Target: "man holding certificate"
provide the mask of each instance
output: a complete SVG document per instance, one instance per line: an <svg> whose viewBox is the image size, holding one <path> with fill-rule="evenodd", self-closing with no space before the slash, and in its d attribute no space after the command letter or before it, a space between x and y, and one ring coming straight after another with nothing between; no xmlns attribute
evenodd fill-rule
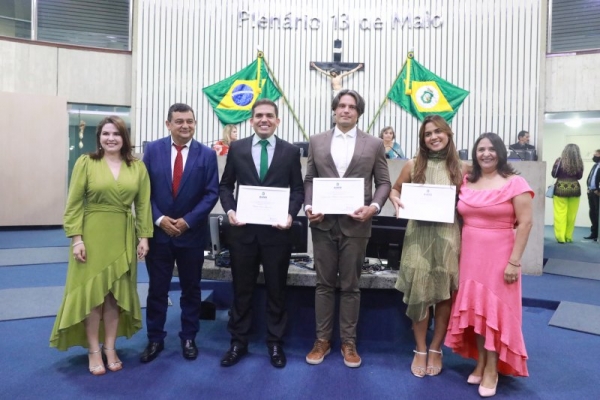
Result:
<svg viewBox="0 0 600 400"><path fill-rule="evenodd" d="M386 201L391 188L383 141L357 129L358 118L364 113L365 101L356 91L343 89L333 98L332 107L336 117L336 128L311 137L304 185L305 191L305 210L310 223L313 241L314 261L317 278L315 297L316 327L316 339L313 348L306 358L307 364L320 364L331 349L335 308L335 293L338 274L340 279L340 289L339 320L342 352L347 367L358 367L362 364L356 348L356 333L360 304L360 290L358 286L367 245L371 232L371 218L380 211ZM359 194L357 205L354 195ZM356 205L348 210L350 203ZM371 191L375 182L375 192Z"/></svg>
<svg viewBox="0 0 600 400"><path fill-rule="evenodd" d="M287 317L285 302L286 284L291 252L291 241L290 230L292 219L301 208L304 198L299 148L273 135L280 122L277 105L269 99L260 99L253 104L250 122L255 132L252 136L231 143L219 188L221 205L227 213L230 224L230 249L234 299L228 326L231 337L231 345L221 361L221 365L226 367L234 365L247 353L248 337L252 322L251 317L252 298L261 263L263 268L267 297L267 345L272 366L283 368L286 364L286 359L282 346ZM233 192L237 181L236 197Z"/></svg>

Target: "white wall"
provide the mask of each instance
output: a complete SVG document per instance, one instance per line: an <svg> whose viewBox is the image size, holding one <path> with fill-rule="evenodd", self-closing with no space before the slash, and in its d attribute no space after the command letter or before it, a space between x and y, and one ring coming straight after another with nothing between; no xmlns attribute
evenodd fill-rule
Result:
<svg viewBox="0 0 600 400"><path fill-rule="evenodd" d="M578 128L572 128L567 126L562 123L546 123L544 127L544 152L547 161L546 182L546 187L556 181L551 176L551 171L554 161L561 155L562 151L567 144L573 143L579 146L584 164L584 172L583 177L579 182L582 188L582 194L576 221L576 226L585 227L590 227L589 213L589 209L587 197L587 178L593 164L592 159L594 151L600 148L600 123L595 122L591 123L584 123ZM546 198L545 219L545 225L553 225L553 212L552 199ZM600 108L600 102L597 107Z"/></svg>
<svg viewBox="0 0 600 400"><path fill-rule="evenodd" d="M538 132L540 74L543 69L545 32L545 2L540 0L414 0L401 2L393 0L373 2L354 0L325 1L319 0L209 0L202 2L190 0L139 0L135 9L136 31L133 43L136 83L135 98L136 142L155 139L165 135L164 121L169 105L175 102L186 102L196 109L199 123L197 139L208 144L220 136L221 126L201 89L228 77L256 59L256 45L260 46L307 134L312 135L330 127L331 90L329 80L309 67L311 61L332 61L333 39L343 40L342 62L365 62L365 70L344 79L345 86L360 91L368 104L358 126L364 130L369 125L403 65L408 51L413 49L417 61L447 80L471 92L452 123L458 148L469 148L480 133L488 131L498 132L510 144L521 129ZM399 134L399 142L410 157L416 149L419 121L393 103L387 102L370 133L377 134L382 126L393 125ZM392 16L422 15L441 16L441 26L416 28L408 25L392 27ZM280 99L281 118L280 135L290 141L303 140L290 112ZM303 24L297 29L258 26L261 18L280 18L281 27L287 14L294 19L307 17L309 28ZM251 134L248 123L241 123L241 138ZM315 29L310 28L310 18L318 18L321 24ZM238 17L241 12L249 13L249 20L240 23ZM348 18L348 29L340 29L342 18ZM382 20L381 30L374 27L378 17Z"/></svg>
<svg viewBox="0 0 600 400"><path fill-rule="evenodd" d="M546 70L545 93L546 112L589 111L600 111L600 54L552 56L546 59ZM591 159L594 151L600 148L600 122L584 122L580 128L572 128L560 123L553 124L545 123L543 127L544 140L543 149L544 158L547 162L546 184L549 185L555 181L551 176L551 170L553 163L567 144L572 143L577 144L580 148L584 162L584 175L580 183L583 190L575 226L590 227L589 210L586 192L586 180L592 165ZM553 225L553 211L551 199L546 199L545 220L546 225Z"/></svg>
<svg viewBox="0 0 600 400"><path fill-rule="evenodd" d="M65 200L68 163L68 119L67 106L68 102L129 106L131 102L131 54L68 49L43 45L0 40L0 114L3 122L0 126L0 138L3 144L0 156L0 183L3 188L10 188L1 199L0 226L29 225L61 225ZM24 142L27 142L26 156L16 151Z"/></svg>
<svg viewBox="0 0 600 400"><path fill-rule="evenodd" d="M585 54L581 55L554 56L546 58L545 112L577 111L593 111L600 110L600 54Z"/></svg>
<svg viewBox="0 0 600 400"><path fill-rule="evenodd" d="M131 54L112 53L84 50L67 49L43 45L0 40L0 92L23 93L65 97L68 102L127 106L131 106Z"/></svg>

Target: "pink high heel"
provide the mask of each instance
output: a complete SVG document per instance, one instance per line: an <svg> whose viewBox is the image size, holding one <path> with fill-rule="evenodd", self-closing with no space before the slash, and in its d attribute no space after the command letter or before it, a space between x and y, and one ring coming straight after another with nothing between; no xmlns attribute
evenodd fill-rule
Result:
<svg viewBox="0 0 600 400"><path fill-rule="evenodd" d="M495 384L493 388L489 388L483 387L480 383L478 391L480 396L483 397L491 397L495 396L498 382L498 375L497 375Z"/></svg>

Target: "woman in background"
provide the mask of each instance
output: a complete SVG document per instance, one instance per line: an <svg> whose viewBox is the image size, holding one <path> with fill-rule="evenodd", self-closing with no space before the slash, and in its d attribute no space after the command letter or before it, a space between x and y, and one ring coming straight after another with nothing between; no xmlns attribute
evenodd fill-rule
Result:
<svg viewBox="0 0 600 400"><path fill-rule="evenodd" d="M404 159L405 156L401 147L395 140L395 134L394 130L391 126L387 126L381 130L379 137L384 141L385 150L386 158L391 159Z"/></svg>
<svg viewBox="0 0 600 400"><path fill-rule="evenodd" d="M222 135L222 139L214 143L213 148L217 153L218 156L228 155L229 145L238 138L237 127L231 124L229 124L224 127Z"/></svg>
<svg viewBox="0 0 600 400"><path fill-rule="evenodd" d="M115 371L122 369L122 363L117 355L115 344L117 336L130 337L141 328L141 311L137 289L137 268L136 253L139 259L148 254L148 238L153 236L153 227L150 202L150 182L144 163L133 157L127 128L123 120L115 116L104 118L96 129L96 152L79 157L75 165L72 174L64 218L65 235L72 239L64 296L50 339L50 346L62 350L79 345L88 349L89 371L94 375L103 375L106 371L102 356L107 358L106 368ZM131 212L134 204L135 214Z"/></svg>
<svg viewBox="0 0 600 400"><path fill-rule="evenodd" d="M522 332L521 275L521 258L527 243L532 224L532 198L534 194L527 182L507 163L507 150L501 138L493 133L484 133L476 141L472 152L473 168L465 177L459 193L458 211L463 219L459 288L453 305L445 344L463 357L477 359L476 367L467 379L467 383L479 385L479 396L488 397L495 396L499 373L518 376L528 376L526 351Z"/></svg>
<svg viewBox="0 0 600 400"><path fill-rule="evenodd" d="M452 304L452 294L458 289L458 264L460 245L460 231L458 219L453 223L430 222L410 220L407 225L396 289L404 293L403 300L407 305L406 315L412 320L413 332L416 344L411 370L414 375L422 379L425 375L436 376L442 371L442 345L446 332ZM416 183L446 185L455 185L457 190L461 184L465 167L459 159L453 139L453 132L445 120L437 115L430 115L425 118L419 132L419 149L416 159L407 161L391 191L390 198L397 211L405 206L399 201L403 183ZM428 350L426 340L429 321L429 309L435 305L434 326L434 334Z"/></svg>
<svg viewBox="0 0 600 400"><path fill-rule="evenodd" d="M556 240L560 243L569 243L573 241L573 234L575 225L575 221L580 202L581 190L578 180L582 178L583 174L583 162L580 153L579 147L575 144L568 144L564 149L561 156L555 162L552 171L552 177L557 178L555 185L553 198L554 220L554 231Z"/></svg>

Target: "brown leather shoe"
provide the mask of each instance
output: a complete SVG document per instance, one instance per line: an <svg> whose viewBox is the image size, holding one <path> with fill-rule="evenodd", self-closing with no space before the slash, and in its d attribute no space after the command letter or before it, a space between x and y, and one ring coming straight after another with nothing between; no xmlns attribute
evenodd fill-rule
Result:
<svg viewBox="0 0 600 400"><path fill-rule="evenodd" d="M344 358L344 362L346 366L352 368L356 368L360 366L362 361L360 357L357 352L355 343L352 341L347 341L342 344L341 348L341 352Z"/></svg>
<svg viewBox="0 0 600 400"><path fill-rule="evenodd" d="M331 350L331 346L330 341L325 340L321 339L317 339L314 344L312 349L306 357L306 362L313 365L317 365L323 362L324 358L329 354Z"/></svg>

